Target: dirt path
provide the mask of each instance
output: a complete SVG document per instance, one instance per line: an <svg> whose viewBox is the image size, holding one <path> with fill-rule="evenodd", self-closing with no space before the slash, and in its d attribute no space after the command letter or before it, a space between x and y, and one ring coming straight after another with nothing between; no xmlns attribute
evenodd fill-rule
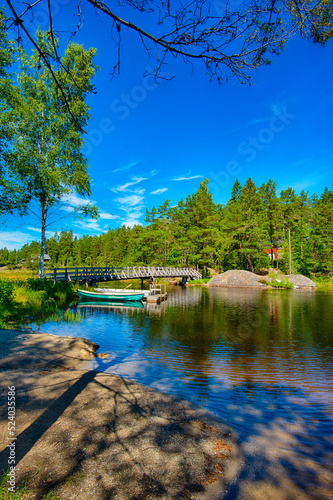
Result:
<svg viewBox="0 0 333 500"><path fill-rule="evenodd" d="M92 357L98 346L90 341L17 330L2 330L0 334L0 384L1 388L0 455L0 470L7 470L9 449L7 402L8 386L16 386L16 432L15 437L16 485L26 479L29 492L25 498L41 498L51 491L61 500L78 499L104 500L109 499L133 500L158 499L219 499L225 496L228 484L235 481L242 467L242 453L230 428L207 412L189 404L120 377L86 370L84 360Z"/></svg>

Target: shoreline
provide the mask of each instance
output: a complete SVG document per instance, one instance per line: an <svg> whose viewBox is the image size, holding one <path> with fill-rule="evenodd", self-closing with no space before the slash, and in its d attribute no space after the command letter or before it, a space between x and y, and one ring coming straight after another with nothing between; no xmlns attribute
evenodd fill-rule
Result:
<svg viewBox="0 0 333 500"><path fill-rule="evenodd" d="M62 500L73 498L88 499L123 498L150 498L217 499L224 496L228 484L236 481L242 467L243 455L235 434L226 423L207 411L192 404L121 377L86 369L87 361L95 357L99 346L85 339L32 332L28 329L0 330L0 384L2 388L0 432L3 437L7 433L6 388L16 386L16 454L17 464L16 486L27 480L27 491L33 492L39 498L51 491ZM0 450L0 471L7 471L8 452L3 439Z"/></svg>
<svg viewBox="0 0 333 500"><path fill-rule="evenodd" d="M67 337L30 331L26 329L0 330L0 385L1 391L0 446L0 475L8 469L8 417L7 398L8 388L15 387L16 403L15 463L17 467L14 479L21 492L19 499L24 500L41 499L48 495L48 500L105 500L110 498L117 500L231 500L236 498L249 500L286 499L310 500L320 494L321 498L330 498L329 490L330 474L313 463L313 471L323 475L320 482L315 481L304 487L292 478L292 470L283 462L288 459L283 450L287 430L284 426L274 427L273 436L257 436L254 428L252 439L241 442L236 433L227 423L208 411L189 402L155 390L123 377L87 369L87 363L97 355L98 345L83 338ZM5 481L0 484L0 496L2 500L11 500L4 493ZM298 474L308 474L307 465L301 465Z"/></svg>

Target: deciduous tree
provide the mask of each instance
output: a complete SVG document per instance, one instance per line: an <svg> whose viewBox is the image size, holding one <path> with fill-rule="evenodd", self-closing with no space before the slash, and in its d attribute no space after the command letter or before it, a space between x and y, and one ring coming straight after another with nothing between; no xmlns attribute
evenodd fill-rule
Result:
<svg viewBox="0 0 333 500"><path fill-rule="evenodd" d="M154 72L156 76L161 75L161 70L170 59L181 58L186 62L201 63L206 73L219 82L227 80L230 75L235 76L243 83L251 81L250 70L271 62L272 55L279 54L288 40L296 34L306 39L323 45L333 34L332 2L328 0L249 0L242 2L228 2L205 0L191 0L185 2L157 0L153 2L146 0L126 0L122 2L113 2L94 0L73 2L73 13L78 21L72 31L71 36L81 27L85 16L91 16L89 9L92 5L98 14L96 21L102 15L110 20L111 41L118 45L118 57L114 65L114 70L120 69L120 47L128 31L135 32L149 54L153 56L156 62ZM22 31L38 51L45 64L50 66L48 53L25 21L28 17L33 19L38 10L44 7L46 16L49 20L49 31L53 37L57 29L56 23L57 19L53 16L52 2L40 0L22 3L18 0L6 0L9 17L18 32L20 41ZM134 22L131 18L131 8L134 9ZM56 83L61 87L62 81Z"/></svg>
<svg viewBox="0 0 333 500"><path fill-rule="evenodd" d="M56 217L66 195L75 193L84 197L90 195L90 179L87 172L87 161L82 152L83 142L82 130L89 120L88 106L85 102L86 96L93 90L92 81L96 68L93 63L94 49L84 50L82 46L73 43L69 43L61 59L62 66L53 70L70 106L74 119L70 116L63 96L38 52L34 50L30 57L22 49L20 53L20 71L18 75L17 104L8 110L12 128L11 148L6 157L6 163L11 173L25 189L31 199L30 210L40 221L41 233L41 249L39 271L39 276L43 276L43 266L47 225ZM49 56L50 60L56 58L57 44L48 34L39 32L37 36L38 43ZM97 208L91 205L83 203L77 212L83 215L97 216Z"/></svg>

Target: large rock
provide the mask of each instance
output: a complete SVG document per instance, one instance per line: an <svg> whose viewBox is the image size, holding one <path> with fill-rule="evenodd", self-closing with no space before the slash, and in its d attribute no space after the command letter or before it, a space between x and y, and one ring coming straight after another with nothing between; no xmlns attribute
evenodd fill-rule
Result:
<svg viewBox="0 0 333 500"><path fill-rule="evenodd" d="M230 270L223 273L213 277L207 284L208 287L241 287L264 288L262 289L269 288L264 284L259 282L263 277L255 274L248 271L242 270ZM271 280L267 277L264 278L267 281Z"/></svg>
<svg viewBox="0 0 333 500"><path fill-rule="evenodd" d="M208 287L246 287L267 289L271 287L259 281L264 280L269 283L272 279L267 276L260 276L248 271L240 270L229 270L212 278L207 284ZM304 289L316 289L316 284L311 279L299 274L292 274L285 276L289 282L293 284L295 288ZM278 277L280 280L284 277L282 275Z"/></svg>
<svg viewBox="0 0 333 500"><path fill-rule="evenodd" d="M57 366L69 369L79 368L83 361L94 359L99 345L87 339L74 337L62 337L50 334L38 333L34 333L30 330L20 330L0 330L0 370L6 371L11 369L16 366L22 369L41 369L52 366Z"/></svg>
<svg viewBox="0 0 333 500"><path fill-rule="evenodd" d="M291 274L286 276L286 277L289 281L291 283L296 287L294 288L312 289L316 289L317 287L315 283L310 279L302 275L298 274Z"/></svg>

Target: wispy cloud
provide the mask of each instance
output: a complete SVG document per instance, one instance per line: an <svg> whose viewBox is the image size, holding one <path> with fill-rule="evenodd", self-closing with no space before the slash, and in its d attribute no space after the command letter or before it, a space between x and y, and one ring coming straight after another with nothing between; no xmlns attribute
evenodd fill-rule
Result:
<svg viewBox="0 0 333 500"><path fill-rule="evenodd" d="M79 227L85 231L91 231L102 232L104 233L108 231L107 226L105 226L101 227L98 221L94 219L88 219L86 220L77 220L73 222L73 225Z"/></svg>
<svg viewBox="0 0 333 500"><path fill-rule="evenodd" d="M187 173L183 174L183 175L170 178L168 179L170 180L177 181L181 181L194 179L204 177L201 175L191 175L192 172L191 169L188 169Z"/></svg>
<svg viewBox="0 0 333 500"><path fill-rule="evenodd" d="M143 196L140 196L136 194L115 198L114 201L120 205L119 209L123 210L127 210L129 207L133 207L141 204L144 198Z"/></svg>
<svg viewBox="0 0 333 500"><path fill-rule="evenodd" d="M27 231L28 230L41 234L41 228L31 227L27 227ZM49 238L53 237L56 231L52 231L48 230L46 232L46 237Z"/></svg>
<svg viewBox="0 0 333 500"><path fill-rule="evenodd" d="M26 233L18 231L0 231L0 249L5 247L9 250L17 249L21 248L24 244L29 243L37 238L33 238L31 234Z"/></svg>
<svg viewBox="0 0 333 500"><path fill-rule="evenodd" d="M95 205L96 203L95 201L91 200L88 198L83 198L74 193L72 193L62 197L61 202L62 202L61 209L69 214L76 212L77 212L79 206Z"/></svg>
<svg viewBox="0 0 333 500"><path fill-rule="evenodd" d="M131 180L132 181L130 181L123 185L120 185L114 188L111 188L111 191L116 193L117 192L124 192L129 191L129 188L145 180L147 180L147 177L137 177L133 176Z"/></svg>
<svg viewBox="0 0 333 500"><path fill-rule="evenodd" d="M132 195L123 196L113 199L118 204L118 208L126 214L123 220L123 224L129 227L133 227L135 225L140 224L143 217L144 203L144 197L140 195L136 194L130 194Z"/></svg>
<svg viewBox="0 0 333 500"><path fill-rule="evenodd" d="M138 161L130 163L129 164L122 167L120 167L112 171L114 173L122 171L124 171L128 170L137 165L141 163L143 161L141 160Z"/></svg>
<svg viewBox="0 0 333 500"><path fill-rule="evenodd" d="M150 192L150 194L156 195L161 194L169 190L167 189L169 188L162 188L158 189L154 191Z"/></svg>
<svg viewBox="0 0 333 500"><path fill-rule="evenodd" d="M85 198L83 198L74 193L70 193L72 194L65 195L62 199L61 201L73 207L76 207L81 205L85 205L94 204L95 202L89 199Z"/></svg>
<svg viewBox="0 0 333 500"><path fill-rule="evenodd" d="M103 219L109 220L118 219L119 217L119 216L105 212L104 213L103 211L99 213L100 218Z"/></svg>
<svg viewBox="0 0 333 500"><path fill-rule="evenodd" d="M290 181L288 184L277 188L277 193L279 194L284 190L288 189L289 187L293 189L297 192L299 193L303 190L305 191L312 186L316 184L322 180L322 176L317 176L315 177L311 177L305 178L301 180Z"/></svg>
<svg viewBox="0 0 333 500"><path fill-rule="evenodd" d="M204 176L200 175L197 175L193 176L186 176L175 178L172 180L179 181L190 180L192 179L201 178Z"/></svg>

